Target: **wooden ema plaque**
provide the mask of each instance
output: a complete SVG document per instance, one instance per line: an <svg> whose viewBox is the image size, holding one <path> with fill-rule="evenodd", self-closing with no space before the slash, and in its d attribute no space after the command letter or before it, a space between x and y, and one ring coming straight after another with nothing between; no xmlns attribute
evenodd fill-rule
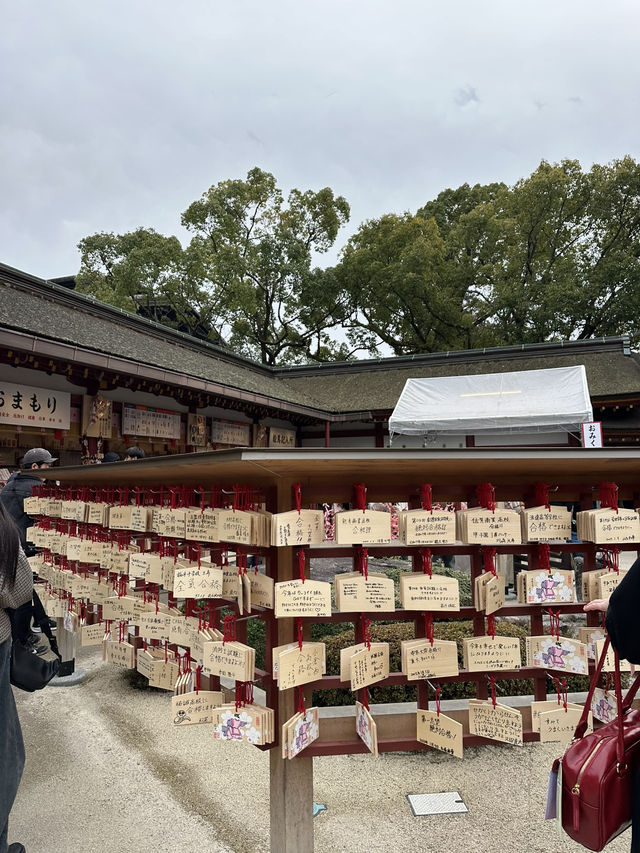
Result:
<svg viewBox="0 0 640 853"><path fill-rule="evenodd" d="M541 729L540 723L542 715L551 712L566 714L563 703L556 700L548 700L546 701L535 701L531 703L531 727L532 731L540 733ZM556 741L567 743L571 740L581 714L583 710L583 706L573 703L567 703L567 711L571 712L570 719L574 720L573 727L568 741ZM592 718L590 714L588 725L588 731L592 731ZM547 732L547 737L552 733ZM567 722L567 728L571 724Z"/></svg>
<svg viewBox="0 0 640 853"><path fill-rule="evenodd" d="M545 570L531 570L519 572L516 581L518 601L523 604L544 604L568 602L575 602L575 574L572 570L554 569L550 572Z"/></svg>
<svg viewBox="0 0 640 853"><path fill-rule="evenodd" d="M356 700L356 732L367 748L376 758L378 755L378 742L377 725L369 710L360 702Z"/></svg>
<svg viewBox="0 0 640 853"><path fill-rule="evenodd" d="M388 677L389 673L389 643L371 643L369 647L359 650L352 655L349 662L351 682L351 690L355 691L367 687Z"/></svg>
<svg viewBox="0 0 640 853"><path fill-rule="evenodd" d="M391 540L391 515L387 512L368 510L348 510L335 513L335 542L340 545L359 544L388 544Z"/></svg>
<svg viewBox="0 0 640 853"><path fill-rule="evenodd" d="M504 606L505 602L505 579L501 576L490 572L486 572L476 578L475 583L475 608L479 611L485 611L487 615L493 614Z"/></svg>
<svg viewBox="0 0 640 853"><path fill-rule="evenodd" d="M282 725L282 754L284 758L293 759L307 747L317 740L320 734L318 708L309 708L302 712L297 713Z"/></svg>
<svg viewBox="0 0 640 853"><path fill-rule="evenodd" d="M224 702L224 694L220 691L199 690L173 696L171 711L173 725L182 727L190 725L201 725L213 722L213 711L221 706Z"/></svg>
<svg viewBox="0 0 640 853"><path fill-rule="evenodd" d="M272 515L271 538L270 544L277 547L310 545L321 544L324 539L324 513L320 510L309 510L301 509L300 512L294 510L287 512Z"/></svg>
<svg viewBox="0 0 640 853"><path fill-rule="evenodd" d="M455 544L456 538L455 512L419 510L409 510L399 513L399 538L405 545L444 545Z"/></svg>
<svg viewBox="0 0 640 853"><path fill-rule="evenodd" d="M472 734L513 745L523 745L523 720L520 712L505 705L498 703L494 706L491 701L469 699L469 730Z"/></svg>
<svg viewBox="0 0 640 853"><path fill-rule="evenodd" d="M223 584L223 570L218 566L204 560L198 565L197 563L186 566L176 566L173 579L173 593L176 598L214 598L222 596Z"/></svg>
<svg viewBox="0 0 640 853"><path fill-rule="evenodd" d="M276 618L290 617L331 616L331 584L326 582L296 579L275 584L275 614Z"/></svg>
<svg viewBox="0 0 640 853"><path fill-rule="evenodd" d="M527 666L557 670L577 674L588 674L588 667L587 648L585 644L573 639L548 635L525 637Z"/></svg>
<svg viewBox="0 0 640 853"><path fill-rule="evenodd" d="M240 708L236 708L235 704L225 704L213 710L213 736L214 740L255 745L264 745L270 743L274 740L274 713L272 709L254 704L247 704Z"/></svg>
<svg viewBox="0 0 640 853"><path fill-rule="evenodd" d="M358 572L354 572L336 575L334 581L334 590L336 609L341 612L393 612L395 608L395 592L393 580L385 575L380 573L369 572L367 578Z"/></svg>
<svg viewBox="0 0 640 853"><path fill-rule="evenodd" d="M253 680L255 664L255 649L238 642L213 641L203 643L203 665L211 674L239 681L249 681Z"/></svg>
<svg viewBox="0 0 640 853"><path fill-rule="evenodd" d="M224 509L217 510L218 518L218 529L220 541L245 545L253 544L252 531L252 520L253 514L249 512L238 510L235 511Z"/></svg>
<svg viewBox="0 0 640 853"><path fill-rule="evenodd" d="M620 508L618 511L611 509L594 509L576 513L577 533L579 539L600 544L620 544L636 542L640 542L640 519L637 511Z"/></svg>
<svg viewBox="0 0 640 853"><path fill-rule="evenodd" d="M432 748L459 758L463 758L463 725L444 714L418 708L417 715L417 722L416 739Z"/></svg>
<svg viewBox="0 0 640 853"><path fill-rule="evenodd" d="M87 504L83 501L62 501L61 508L61 513L60 517L65 520L70 520L83 523L86 521L87 515Z"/></svg>
<svg viewBox="0 0 640 853"><path fill-rule="evenodd" d="M539 720L540 743L555 743L566 745L572 741L574 736L576 727L581 717L583 710L581 706L566 708L562 707L540 713ZM586 734L593 732L593 715L589 712Z"/></svg>
<svg viewBox="0 0 640 853"><path fill-rule="evenodd" d="M319 680L326 671L325 656L325 648L323 643L303 643L301 649L297 643L291 648L281 651L278 657L278 669L277 674L278 687L280 691Z"/></svg>
<svg viewBox="0 0 640 853"><path fill-rule="evenodd" d="M134 646L127 642L123 643L118 643L111 640L106 640L103 644L103 659L107 662L126 669L135 669L135 651Z"/></svg>
<svg viewBox="0 0 640 853"><path fill-rule="evenodd" d="M603 666L602 672L614 672L615 668L615 656L612 647L610 646L607 652ZM596 661L599 661L604 647L604 639L596 641L595 646ZM619 660L620 672L631 672L631 665L627 660L620 658Z"/></svg>
<svg viewBox="0 0 640 853"><path fill-rule="evenodd" d="M518 513L513 510L503 509L498 509L494 511L477 508L466 510L456 512L456 520L457 538L465 544L482 544L486 545L505 544L521 544L521 525Z"/></svg>
<svg viewBox="0 0 640 853"><path fill-rule="evenodd" d="M191 508L184 511L184 523L185 531L184 535L187 540L199 542L215 543L220 541L219 516L219 510L209 509L202 510L195 508Z"/></svg>
<svg viewBox="0 0 640 853"><path fill-rule="evenodd" d="M608 598L618 586L626 575L627 571L622 570L618 571L608 572L598 577L598 598Z"/></svg>
<svg viewBox="0 0 640 853"><path fill-rule="evenodd" d="M407 677L408 681L432 678L454 676L459 675L457 642L434 639L433 645L427 638L401 641L401 670Z"/></svg>
<svg viewBox="0 0 640 853"><path fill-rule="evenodd" d="M583 571L582 578L582 601L587 602L599 598L599 578L608 573L608 569L595 569L590 571Z"/></svg>
<svg viewBox="0 0 640 853"><path fill-rule="evenodd" d="M571 539L572 532L571 527L571 511L564 507L551 506L548 510L545 505L523 509L521 514L522 536L523 541L530 542L566 541Z"/></svg>
<svg viewBox="0 0 640 853"><path fill-rule="evenodd" d="M604 723L609 723L617 717L618 713L616 696L612 692L596 687L592 699L591 710L594 718Z"/></svg>
<svg viewBox="0 0 640 853"><path fill-rule="evenodd" d="M274 609L274 599L275 595L273 579L263 574L254 572L248 572L246 576L249 582L252 605L270 609Z"/></svg>
<svg viewBox="0 0 640 853"><path fill-rule="evenodd" d="M516 670L521 668L521 647L519 637L497 636L483 636L463 639L463 665L466 670L472 672L499 670Z"/></svg>
<svg viewBox="0 0 640 853"><path fill-rule="evenodd" d="M434 574L430 578L428 574L410 573L400 573L399 582L399 592L401 607L406 610L433 611L460 611L459 584L457 579Z"/></svg>
<svg viewBox="0 0 640 853"><path fill-rule="evenodd" d="M80 643L81 647L87 647L98 646L103 643L105 636L105 624L102 622L98 622L90 625L86 624L82 625L79 633Z"/></svg>

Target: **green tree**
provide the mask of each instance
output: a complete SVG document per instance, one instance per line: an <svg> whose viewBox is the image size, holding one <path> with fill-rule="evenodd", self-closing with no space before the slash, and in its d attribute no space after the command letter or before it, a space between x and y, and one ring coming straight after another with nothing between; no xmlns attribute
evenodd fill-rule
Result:
<svg viewBox="0 0 640 853"><path fill-rule="evenodd" d="M169 326L179 327L191 334L219 340L219 333L214 329L216 320L198 259L190 249L184 250L176 237L166 237L150 229L141 228L125 234L100 233L86 237L80 242L81 266L76 278L76 290L133 313L138 312L151 319Z"/></svg>
<svg viewBox="0 0 640 853"><path fill-rule="evenodd" d="M339 324L342 318L337 291L331 277L311 268L313 253L324 253L333 245L340 227L349 220L349 207L345 199L325 188L317 192L292 190L286 203L272 175L254 167L244 180L223 181L210 188L201 199L191 204L182 216L182 224L193 233L192 249L200 255L218 307L228 326L228 343L234 350L256 358L266 364L323 359L332 354L332 343L327 330Z"/></svg>
<svg viewBox="0 0 640 853"><path fill-rule="evenodd" d="M401 216L389 214L378 219L366 222L348 242L336 272L346 298L348 315L344 323L351 344L375 355L379 342L383 342L397 355L413 352L429 352L444 348L451 349L459 348L470 318L466 316L457 293L447 282L444 273L444 243L434 220L408 214Z"/></svg>
<svg viewBox="0 0 640 853"><path fill-rule="evenodd" d="M313 254L326 252L333 244L341 226L349 220L349 205L327 187L316 192L293 189L285 201L272 175L254 167L244 180L223 181L213 186L184 212L181 224L194 235L185 249L176 237L166 237L144 227L123 235L97 234L80 241L81 267L76 279L78 290L130 311L141 310L153 319L185 328L194 335L208 329L210 338L225 343L236 352L271 364L346 357L347 349L333 341L328 331L340 323L344 315L339 285L332 273L312 268Z"/></svg>
<svg viewBox="0 0 640 853"><path fill-rule="evenodd" d="M352 341L365 346L373 353L384 343L397 355L455 349L573 339L628 333L634 342L640 341L640 166L629 156L605 166L596 165L585 173L577 161L567 159L556 165L543 161L531 175L510 187L500 183L445 190L419 210L416 216L386 216L364 224L349 242L335 271L344 288L349 314L345 323Z"/></svg>

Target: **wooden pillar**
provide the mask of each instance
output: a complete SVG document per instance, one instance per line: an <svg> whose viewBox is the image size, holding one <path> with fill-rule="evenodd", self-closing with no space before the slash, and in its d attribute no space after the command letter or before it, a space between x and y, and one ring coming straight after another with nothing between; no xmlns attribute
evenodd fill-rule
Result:
<svg viewBox="0 0 640 853"><path fill-rule="evenodd" d="M270 753L270 853L313 853L313 759L302 754L291 760L282 758L279 737L282 724L296 712L295 689L278 692L276 721L277 741ZM277 561L277 581L293 579L296 575L292 547L278 549L274 557ZM277 512L289 511L292 507L292 492L293 480L282 479L277 485ZM292 643L296 640L294 619L278 619L275 626L277 645Z"/></svg>
<svg viewBox="0 0 640 853"><path fill-rule="evenodd" d="M326 420L325 425L325 446L326 448L330 447L330 422Z"/></svg>

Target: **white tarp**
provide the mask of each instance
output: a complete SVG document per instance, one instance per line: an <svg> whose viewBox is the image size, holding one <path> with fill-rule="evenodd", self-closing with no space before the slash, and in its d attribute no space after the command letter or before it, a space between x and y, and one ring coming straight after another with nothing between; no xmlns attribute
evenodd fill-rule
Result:
<svg viewBox="0 0 640 853"><path fill-rule="evenodd" d="M420 435L432 432L454 432L460 434L471 434L506 429L510 430L549 431L561 427L569 430L578 429L581 423L593 420L592 410L584 365L572 367L434 378L408 379L389 421L389 433Z"/></svg>

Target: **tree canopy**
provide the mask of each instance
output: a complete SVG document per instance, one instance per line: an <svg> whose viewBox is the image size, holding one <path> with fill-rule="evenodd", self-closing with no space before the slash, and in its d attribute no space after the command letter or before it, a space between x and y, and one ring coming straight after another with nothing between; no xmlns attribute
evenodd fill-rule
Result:
<svg viewBox="0 0 640 853"><path fill-rule="evenodd" d="M317 192L292 190L285 201L272 175L254 167L244 179L216 183L183 213L182 223L192 236L187 246L144 227L125 235L96 234L80 242L82 259L77 288L98 298L201 335L205 333L239 353L272 364L353 357L356 352L405 354L628 334L636 345L640 340L640 165L630 156L585 171L575 159L552 164L543 160L535 171L512 186L496 183L446 189L414 213L390 213L363 223L348 240L336 265L323 270L312 266L314 255L330 249L350 214L347 202L327 187Z"/></svg>
<svg viewBox="0 0 640 853"><path fill-rule="evenodd" d="M224 343L236 352L269 364L331 358L341 354L341 347L332 341L327 331L340 322L337 294L331 292L331 276L319 287L320 271L312 268L313 253L324 253L333 245L340 227L349 220L349 205L327 187L317 192L292 189L286 202L272 175L254 167L244 180L227 180L214 185L182 214L182 225L194 236L184 249L176 237L164 237L147 228L122 235L98 234L80 241L81 267L76 280L78 290L132 311L144 305L146 316L153 316L153 306L166 323L169 304L174 324L191 331L196 322L210 329L210 338Z"/></svg>

